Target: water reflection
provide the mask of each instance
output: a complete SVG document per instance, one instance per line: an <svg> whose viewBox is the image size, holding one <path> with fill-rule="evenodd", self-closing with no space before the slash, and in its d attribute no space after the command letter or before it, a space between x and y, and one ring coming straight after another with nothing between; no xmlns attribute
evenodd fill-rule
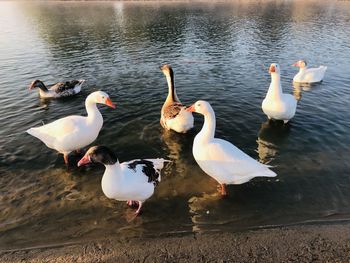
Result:
<svg viewBox="0 0 350 263"><path fill-rule="evenodd" d="M210 221L211 214L215 215L218 206L220 206L219 202L222 197L219 191L218 191L211 194L203 193L202 195L198 196L193 196L188 200L189 212L191 219L193 224L192 229L193 232L201 232L202 230L202 225Z"/></svg>
<svg viewBox="0 0 350 263"><path fill-rule="evenodd" d="M165 180L162 179L162 184L158 191L158 196L170 196L168 195L185 197L192 194L196 194L202 191L212 191L216 184L212 184L211 180L206 174L202 172L195 162L192 155L192 142L194 135L194 131L192 130L188 132L186 136L162 129L161 134L161 138L167 153L167 158L173 162L165 168Z"/></svg>
<svg viewBox="0 0 350 263"><path fill-rule="evenodd" d="M300 101L302 97L302 93L305 92L309 92L316 89L321 88L322 84L322 82L316 83L301 83L293 82L293 94L295 98L299 101Z"/></svg>
<svg viewBox="0 0 350 263"><path fill-rule="evenodd" d="M289 135L291 126L288 124L286 125L282 122L271 120L269 120L262 124L258 134L257 145L258 143L257 151L259 156L259 160L261 163L268 164L275 159L279 151L287 139Z"/></svg>
<svg viewBox="0 0 350 263"><path fill-rule="evenodd" d="M290 3L284 2L272 1L268 3L261 6L261 11L259 16L257 20L257 38L259 45L265 45L266 51L273 50L279 50L285 46L285 38L290 36L287 34L289 33L291 18L291 14Z"/></svg>
<svg viewBox="0 0 350 263"><path fill-rule="evenodd" d="M310 91L311 89L312 84L306 83L301 83L293 82L293 94L296 100L299 101L301 100L302 96L302 92L305 91Z"/></svg>
<svg viewBox="0 0 350 263"><path fill-rule="evenodd" d="M7 193L3 198L0 208L1 208L0 224L3 229L11 228L15 224L19 222L11 222L10 218L15 219L15 221L20 220L21 224L31 221L31 218L45 213L56 208L63 206L66 201L69 200L69 196L79 192L77 188L77 183L68 171L61 168L59 169L51 169L44 174L38 174L36 179L34 181L29 178L31 173L29 170L10 175L21 181L19 185L17 180L1 177L0 190ZM84 195L78 194L80 200L84 199ZM4 182L4 180L9 180L9 182ZM18 209L19 206L23 209Z"/></svg>
<svg viewBox="0 0 350 263"><path fill-rule="evenodd" d="M174 132L163 129L161 134L161 138L165 145L166 145L168 152L168 158L174 162L173 165L174 168L176 173L180 176L185 174L186 168L188 166L188 162L184 157L188 155L183 153L184 147L183 141L183 136L179 136L179 135L174 133Z"/></svg>
<svg viewBox="0 0 350 263"><path fill-rule="evenodd" d="M25 237L34 237L30 245L43 244L49 235L52 244L82 237L99 237L95 231L112 227L111 233L121 233L125 236L140 236L143 232L143 218L135 218L135 210L128 209L123 202L116 202L105 197L100 188L100 177L95 175L98 169L88 170L88 176L77 176L76 171L59 168L52 168L46 172L34 175L37 180L33 180L33 174L27 170L5 178L0 178L0 192L7 194L0 197L0 226L3 234L0 243L1 248L11 248L14 242L20 247L29 245L28 241Z"/></svg>
<svg viewBox="0 0 350 263"><path fill-rule="evenodd" d="M293 95L297 101L300 101L302 97L302 90L301 86L297 85L296 86L293 82Z"/></svg>

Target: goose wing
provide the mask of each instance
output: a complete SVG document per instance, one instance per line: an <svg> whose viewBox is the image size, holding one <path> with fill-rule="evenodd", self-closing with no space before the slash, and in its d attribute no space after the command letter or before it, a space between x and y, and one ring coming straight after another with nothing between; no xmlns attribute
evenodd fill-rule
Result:
<svg viewBox="0 0 350 263"><path fill-rule="evenodd" d="M76 86L76 85L80 84L80 81L76 80L71 80L73 81L59 82L53 85L50 89L51 90L57 92L55 93L60 93L64 92L68 90L73 90Z"/></svg>
<svg viewBox="0 0 350 263"><path fill-rule="evenodd" d="M201 150L203 156L199 160L200 166L204 168L203 170L215 178L227 178L223 181L230 181L230 183L238 184L246 182L255 177L261 176L273 177L277 175L273 171L269 170L269 166L263 164L258 162L229 142L221 139L215 139L206 145L205 151Z"/></svg>
<svg viewBox="0 0 350 263"><path fill-rule="evenodd" d="M145 178L147 178L147 182L156 185L160 182L161 179L160 172L163 167L165 162L169 162L170 161L160 158L158 159L140 159L132 160L127 162L123 162L121 165L126 169L130 170L141 175Z"/></svg>
<svg viewBox="0 0 350 263"><path fill-rule="evenodd" d="M48 124L44 125L40 127L31 128L26 132L35 137L36 137L42 141L48 146L53 149L55 142L60 141L65 141L69 137L73 135L78 132L82 121L83 116L70 116L60 119Z"/></svg>
<svg viewBox="0 0 350 263"><path fill-rule="evenodd" d="M183 107L185 107L180 103L176 102L169 105L163 109L163 117L166 119L172 119L176 117L180 112Z"/></svg>

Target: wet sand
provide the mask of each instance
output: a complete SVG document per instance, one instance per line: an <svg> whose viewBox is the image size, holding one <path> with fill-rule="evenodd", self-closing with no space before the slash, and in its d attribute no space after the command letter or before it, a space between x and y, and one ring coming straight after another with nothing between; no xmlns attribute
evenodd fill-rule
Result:
<svg viewBox="0 0 350 263"><path fill-rule="evenodd" d="M237 233L212 233L137 239L122 240L114 239L106 239L102 241L91 241L86 243L50 248L41 248L7 252L0 253L0 262L350 262L350 223L322 225L308 225L256 230Z"/></svg>

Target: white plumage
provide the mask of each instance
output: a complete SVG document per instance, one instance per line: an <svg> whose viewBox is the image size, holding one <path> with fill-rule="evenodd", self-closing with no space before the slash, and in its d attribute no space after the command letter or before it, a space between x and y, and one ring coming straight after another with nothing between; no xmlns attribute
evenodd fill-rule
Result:
<svg viewBox="0 0 350 263"><path fill-rule="evenodd" d="M137 214L141 211L142 203L152 196L154 192L154 189L161 179L160 172L167 160L161 158L155 159L139 159L121 163L120 164L113 152L106 147L102 146L95 146L90 148L82 159L78 163L79 166L92 162L98 162L104 164L106 168L102 178L101 184L103 192L108 198L123 201L127 201L128 205L132 206L136 201L138 204Z"/></svg>
<svg viewBox="0 0 350 263"><path fill-rule="evenodd" d="M262 108L263 112L267 115L269 119L282 120L286 123L294 117L296 110L297 104L297 100L290 94L284 94L282 90L280 78L280 69L278 64L274 63L270 65L269 71L271 75L271 82L266 96L262 103Z"/></svg>
<svg viewBox="0 0 350 263"><path fill-rule="evenodd" d="M302 60L300 60L295 63L292 65L300 68L298 73L294 76L293 81L299 83L315 83L320 82L323 80L327 67L322 65L317 68L308 68L307 65L306 61Z"/></svg>
<svg viewBox="0 0 350 263"><path fill-rule="evenodd" d="M63 154L66 163L68 163L68 154L73 151L84 147L90 144L96 139L103 124L103 118L96 105L97 102L115 108L108 95L105 92L97 91L90 94L85 100L85 104L88 115L87 117L74 115L65 117L40 127L30 128L26 132L44 142L46 146Z"/></svg>
<svg viewBox="0 0 350 263"><path fill-rule="evenodd" d="M102 189L105 195L109 198L115 199L121 201L135 200L143 202L147 199L152 196L156 184L161 181L160 171L163 167L165 160L163 159L146 159L144 160L139 159L121 163L117 162L113 165L107 165L101 184L102 184ZM158 173L159 177L154 181L150 181L148 176L143 171L145 165L145 161L151 162L154 166L154 171ZM128 165L138 163L133 169Z"/></svg>
<svg viewBox="0 0 350 263"><path fill-rule="evenodd" d="M195 137L193 145L193 155L196 161L203 171L212 177L221 184L222 190L222 194L226 195L225 184L241 184L247 182L253 178L262 176L269 177L273 177L277 175L274 172L270 170L268 166L260 163L249 156L232 144L230 142L220 139L214 137L216 124L215 114L211 106L208 102L199 100L187 110L204 115L204 124L202 129Z"/></svg>

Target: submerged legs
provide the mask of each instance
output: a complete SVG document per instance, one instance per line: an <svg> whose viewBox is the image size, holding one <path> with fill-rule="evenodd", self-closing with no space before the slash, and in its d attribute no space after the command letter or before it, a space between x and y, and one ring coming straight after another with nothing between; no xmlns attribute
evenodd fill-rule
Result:
<svg viewBox="0 0 350 263"><path fill-rule="evenodd" d="M138 205L137 201L129 200L126 202L128 206L133 208L138 207Z"/></svg>
<svg viewBox="0 0 350 263"><path fill-rule="evenodd" d="M68 154L64 153L63 156L64 154L63 158L64 156L64 161L67 166L68 164Z"/></svg>
<svg viewBox="0 0 350 263"><path fill-rule="evenodd" d="M138 215L140 213L142 205L142 202L141 201L137 201L138 203L138 208L136 212L134 213Z"/></svg>
<svg viewBox="0 0 350 263"><path fill-rule="evenodd" d="M220 184L221 186L221 195L223 196L227 196L226 187L226 185L224 184Z"/></svg>
<svg viewBox="0 0 350 263"><path fill-rule="evenodd" d="M136 212L135 213L137 216L140 213L142 205L142 202L140 201L129 200L126 202L129 207L133 208L137 208Z"/></svg>

